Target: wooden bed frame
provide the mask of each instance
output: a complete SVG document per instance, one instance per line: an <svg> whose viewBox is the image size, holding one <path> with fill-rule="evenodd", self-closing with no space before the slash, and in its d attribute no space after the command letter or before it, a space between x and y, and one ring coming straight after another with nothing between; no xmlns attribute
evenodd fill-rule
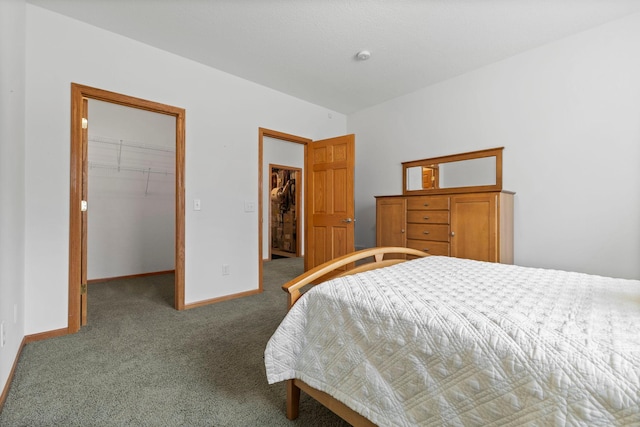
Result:
<svg viewBox="0 0 640 427"><path fill-rule="evenodd" d="M407 255L414 257L424 257L430 255L418 250L401 247L378 247L358 251L339 257L318 266L308 271L283 285L283 290L288 293L288 307L290 308L302 295L301 289L310 284L320 283L329 279L376 269L404 262ZM300 391L302 390L349 423L355 427L366 426L376 426L372 422L326 393L312 387L298 379L290 379L286 383L287 397L286 413L288 419L292 420L298 417L299 409ZM399 255L403 258L385 259L385 255Z"/></svg>

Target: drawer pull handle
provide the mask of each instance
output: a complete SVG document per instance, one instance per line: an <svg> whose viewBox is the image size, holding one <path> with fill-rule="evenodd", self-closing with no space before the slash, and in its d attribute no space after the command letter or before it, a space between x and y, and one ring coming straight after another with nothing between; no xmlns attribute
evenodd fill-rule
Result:
<svg viewBox="0 0 640 427"><path fill-rule="evenodd" d="M426 207L430 205L428 203L424 203L423 207L424 205Z"/></svg>
<svg viewBox="0 0 640 427"><path fill-rule="evenodd" d="M430 217L426 216L422 218L425 220L429 220L429 218Z"/></svg>
<svg viewBox="0 0 640 427"><path fill-rule="evenodd" d="M428 231L423 231L423 234L427 235L431 233Z"/></svg>
<svg viewBox="0 0 640 427"><path fill-rule="evenodd" d="M455 236L455 232L451 232L451 236L454 237Z"/></svg>
<svg viewBox="0 0 640 427"><path fill-rule="evenodd" d="M429 252L429 248L425 248L424 247L423 252Z"/></svg>

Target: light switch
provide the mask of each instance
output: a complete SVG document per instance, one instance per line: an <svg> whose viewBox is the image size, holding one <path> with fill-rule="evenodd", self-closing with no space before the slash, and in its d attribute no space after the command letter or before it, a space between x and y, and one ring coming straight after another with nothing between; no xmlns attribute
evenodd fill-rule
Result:
<svg viewBox="0 0 640 427"><path fill-rule="evenodd" d="M200 211L201 209L201 200L199 199L194 199L193 203L193 207L194 211Z"/></svg>
<svg viewBox="0 0 640 427"><path fill-rule="evenodd" d="M244 203L244 211L247 212L254 212L255 210L255 206L254 202L246 200Z"/></svg>

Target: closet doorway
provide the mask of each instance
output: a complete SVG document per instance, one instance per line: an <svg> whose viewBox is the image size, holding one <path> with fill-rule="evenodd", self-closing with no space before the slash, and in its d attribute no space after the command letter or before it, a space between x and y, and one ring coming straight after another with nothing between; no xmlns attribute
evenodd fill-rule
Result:
<svg viewBox="0 0 640 427"><path fill-rule="evenodd" d="M183 109L72 83L70 227L69 296L69 333L75 333L86 321L88 246L92 257L108 255L107 247L115 245L117 233L154 235L153 226L174 228L173 236L163 236L155 244L172 246L168 254L138 253L138 265L126 259L132 254L123 256L124 246L107 256L111 258L110 265L92 262L92 278L118 277L137 274L119 274L113 272L141 269L140 273L167 270L166 265L175 268L174 305L177 310L184 309L184 123L185 113ZM97 131L91 128L91 105L97 111L122 112L122 107L129 107L138 120L151 117L148 113L163 115L157 123L164 121L166 130L173 133L160 144L139 140L126 125L115 132L120 135L106 135L103 119ZM92 217L92 237L116 238L110 243L89 246L87 241L88 221L92 206L88 188L89 178L93 174L93 186L100 187L103 192L100 198L92 187L92 195L97 207L110 211ZM126 224L127 218L136 218L136 214L145 216L145 224ZM170 208L172 212L153 213L153 208ZM154 251L152 241L143 251ZM116 219L125 221L115 225ZM146 135L153 140L152 132ZM133 122L128 127L136 127Z"/></svg>
<svg viewBox="0 0 640 427"><path fill-rule="evenodd" d="M302 199L300 195L300 190L302 183L302 169L288 166L269 164L270 174L270 207L269 212L270 234L269 239L270 243L270 259L286 257L301 257L301 238L300 225L302 221L301 210Z"/></svg>
<svg viewBox="0 0 640 427"><path fill-rule="evenodd" d="M170 116L91 99L88 102L88 164L87 185L88 189L87 234L87 284L112 280L170 273L174 272L175 178L175 120Z"/></svg>

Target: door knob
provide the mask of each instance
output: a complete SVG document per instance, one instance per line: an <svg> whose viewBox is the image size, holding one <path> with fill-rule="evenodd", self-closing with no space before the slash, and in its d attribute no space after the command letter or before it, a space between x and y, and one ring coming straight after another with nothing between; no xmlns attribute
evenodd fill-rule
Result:
<svg viewBox="0 0 640 427"><path fill-rule="evenodd" d="M347 219L343 219L342 222L349 223L351 223L353 220L350 218L345 218Z"/></svg>

